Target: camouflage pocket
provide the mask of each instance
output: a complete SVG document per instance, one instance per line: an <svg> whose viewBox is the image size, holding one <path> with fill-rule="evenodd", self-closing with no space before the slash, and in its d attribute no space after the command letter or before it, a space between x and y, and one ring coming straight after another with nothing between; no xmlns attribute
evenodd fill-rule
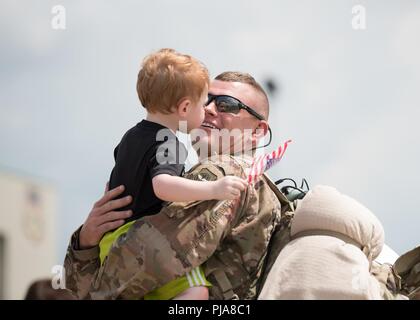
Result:
<svg viewBox="0 0 420 320"><path fill-rule="evenodd" d="M194 200L196 201L182 202L173 202L164 207L161 212L163 212L170 218L174 218L179 219L198 211L195 209L202 204L206 202L210 205L209 206L213 203L213 201L201 200Z"/></svg>

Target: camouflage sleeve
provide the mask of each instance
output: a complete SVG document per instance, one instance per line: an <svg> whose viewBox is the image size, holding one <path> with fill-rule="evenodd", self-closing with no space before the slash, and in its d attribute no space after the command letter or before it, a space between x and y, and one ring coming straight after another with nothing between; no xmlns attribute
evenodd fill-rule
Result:
<svg viewBox="0 0 420 320"><path fill-rule="evenodd" d="M171 203L164 207L159 214L145 217L135 222L126 235L120 237L111 249L107 258L100 270L91 295L92 299L140 299L147 293L167 283L176 278L184 275L193 268L202 264L213 254L222 240L231 228L231 221L242 209L246 192L238 200L219 202L217 200ZM189 179L202 180L216 180L227 174L244 175L240 170L230 172L210 163L196 166L187 176Z"/></svg>
<svg viewBox="0 0 420 320"><path fill-rule="evenodd" d="M401 288L400 293L407 296L411 300L420 300L420 246L417 247L403 254L398 258L393 267L398 276L401 281Z"/></svg>
<svg viewBox="0 0 420 320"><path fill-rule="evenodd" d="M66 288L72 292L78 299L83 299L88 298L88 293L90 290L92 282L96 275L99 268L99 251L98 247L82 250L78 250L78 244L79 234L81 227L73 233L69 244L64 262L64 266L66 283Z"/></svg>

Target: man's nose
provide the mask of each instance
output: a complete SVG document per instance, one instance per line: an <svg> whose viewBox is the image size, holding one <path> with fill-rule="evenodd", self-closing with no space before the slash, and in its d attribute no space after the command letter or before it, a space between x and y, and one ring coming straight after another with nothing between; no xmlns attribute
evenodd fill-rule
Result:
<svg viewBox="0 0 420 320"><path fill-rule="evenodd" d="M214 101L212 101L212 102L208 104L208 105L204 107L205 113L206 114L213 116L217 116L217 109Z"/></svg>

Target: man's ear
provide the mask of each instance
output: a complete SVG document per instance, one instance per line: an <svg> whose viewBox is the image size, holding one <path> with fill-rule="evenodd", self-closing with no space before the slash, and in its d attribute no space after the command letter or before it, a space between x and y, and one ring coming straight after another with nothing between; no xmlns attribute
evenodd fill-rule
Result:
<svg viewBox="0 0 420 320"><path fill-rule="evenodd" d="M177 108L178 115L182 118L186 118L189 112L192 105L191 100L188 98L184 98L178 103Z"/></svg>
<svg viewBox="0 0 420 320"><path fill-rule="evenodd" d="M264 137L267 133L269 129L269 126L267 122L268 121L262 120L261 119L258 125L252 135L252 144L256 146L260 140L264 138Z"/></svg>

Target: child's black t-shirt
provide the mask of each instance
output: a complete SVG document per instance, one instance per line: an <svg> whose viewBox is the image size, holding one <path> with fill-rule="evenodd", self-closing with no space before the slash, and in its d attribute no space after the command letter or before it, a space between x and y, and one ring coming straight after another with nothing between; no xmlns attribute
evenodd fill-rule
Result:
<svg viewBox="0 0 420 320"><path fill-rule="evenodd" d="M185 147L177 138L174 133L167 128L157 123L144 120L126 132L121 141L114 151L115 165L111 173L109 188L111 189L123 184L125 187L125 191L120 197L130 195L134 198L131 204L118 210L125 210L132 209L133 215L125 221L127 222L138 219L143 216L156 214L161 210L163 201L157 198L153 190L152 182L152 178L160 174L167 174L177 176L183 175L185 161L187 157L187 151Z"/></svg>

